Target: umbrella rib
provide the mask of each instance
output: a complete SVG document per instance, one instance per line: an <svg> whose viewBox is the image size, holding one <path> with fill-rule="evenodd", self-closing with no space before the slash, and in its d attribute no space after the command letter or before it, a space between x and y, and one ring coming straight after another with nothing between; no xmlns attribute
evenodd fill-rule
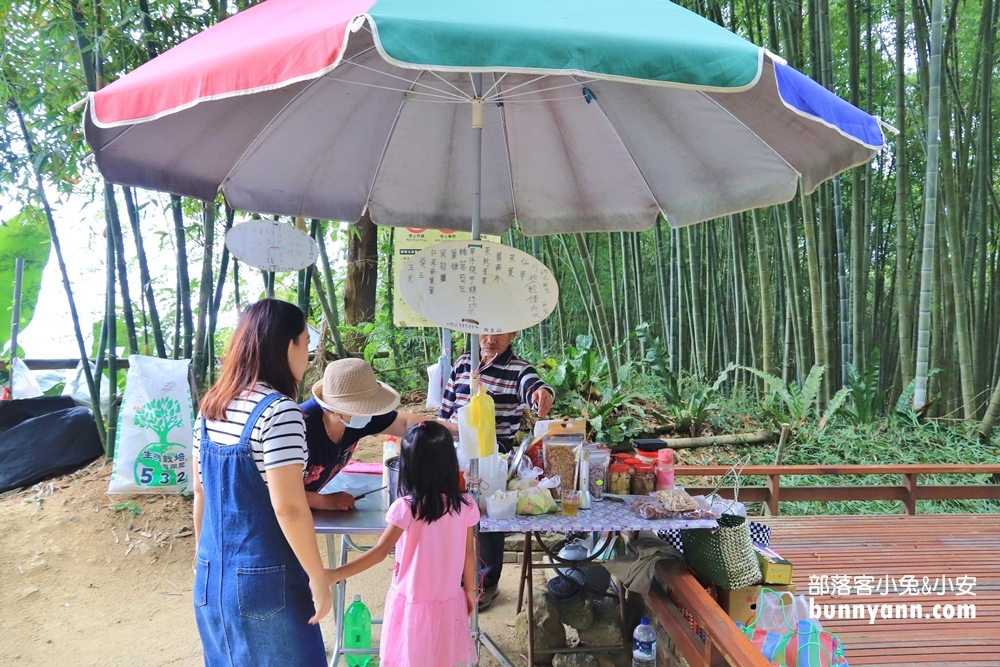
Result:
<svg viewBox="0 0 1000 667"><path fill-rule="evenodd" d="M467 93L452 83L448 81L432 70L420 70L421 72L425 72L430 74L441 81L443 83L452 88L456 91L463 101L468 101L472 99Z"/></svg>
<svg viewBox="0 0 1000 667"><path fill-rule="evenodd" d="M434 95L430 93L421 91L415 91L411 89L396 88L389 86L384 86L345 79L337 78L328 75L324 78L331 81L395 92L403 94L409 94L434 98L438 98L441 103L446 103L451 104L468 102L468 100L454 96L443 91L438 95ZM439 89L430 88L434 91Z"/></svg>
<svg viewBox="0 0 1000 667"><path fill-rule="evenodd" d="M570 87L582 87L586 84L596 81L594 78L581 81L574 81L571 83L518 93L511 95L505 94L496 96L488 101L502 101L506 102L514 98L543 93ZM540 77L530 81L519 85L511 89L513 90L546 77ZM560 99L576 99L576 95L570 98L557 98ZM548 99L544 99L536 101L549 101Z"/></svg>
<svg viewBox="0 0 1000 667"><path fill-rule="evenodd" d="M382 70L353 61L353 59L344 61L358 68L386 76L406 83L411 87L406 90L398 89L401 92L417 92L412 90L413 83L414 81L388 71ZM466 102L470 99L460 89L456 88L461 95L456 95L447 91L425 83L420 83L421 86L440 94L443 97L447 97L456 101ZM374 85L372 84L358 84L361 85ZM392 90L398 90L396 89L386 88Z"/></svg>
<svg viewBox="0 0 1000 667"><path fill-rule="evenodd" d="M406 101L405 92L397 110L391 126L388 132L373 174L372 179L366 199L365 206L365 210L369 207L373 191L384 159L390 142L397 126L404 105ZM413 86L417 85L419 79L424 72L421 70L411 85Z"/></svg>
<svg viewBox="0 0 1000 667"><path fill-rule="evenodd" d="M489 99L492 92L497 89L499 85L507 75L509 73L505 72L498 78L495 78L493 85L485 92L483 94L483 99Z"/></svg>

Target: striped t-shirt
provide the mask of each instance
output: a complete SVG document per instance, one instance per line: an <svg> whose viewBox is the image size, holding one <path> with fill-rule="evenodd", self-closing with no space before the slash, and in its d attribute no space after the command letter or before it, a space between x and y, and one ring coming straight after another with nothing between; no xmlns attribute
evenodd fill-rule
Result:
<svg viewBox="0 0 1000 667"><path fill-rule="evenodd" d="M263 412L252 430L250 440L253 458L262 479L266 483L265 470L290 465L298 465L304 469L308 456L308 450L305 438L305 422L299 406L290 398L283 396L269 405ZM227 407L227 421L207 421L208 438L220 446L238 445L246 421L260 400L275 391L263 383L258 383L250 390L244 391ZM197 460L201 436L202 420L200 414L194 425L194 454Z"/></svg>
<svg viewBox="0 0 1000 667"><path fill-rule="evenodd" d="M496 419L496 434L498 442L505 452L510 449L521 425L524 409L530 401L532 394L540 388L546 388L554 395L554 391L541 380L533 366L515 355L510 347L489 363L480 369L480 384L494 400ZM457 410L469 403L471 395L471 369L470 354L466 353L459 358L453 369L443 396L439 417L457 423Z"/></svg>

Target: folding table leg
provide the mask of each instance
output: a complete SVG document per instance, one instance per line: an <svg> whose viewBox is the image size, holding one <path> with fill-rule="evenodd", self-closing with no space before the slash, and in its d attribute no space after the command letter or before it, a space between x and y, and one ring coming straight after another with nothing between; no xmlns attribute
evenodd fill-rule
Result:
<svg viewBox="0 0 1000 667"><path fill-rule="evenodd" d="M525 584L526 580L530 580L530 564L532 551L531 548L531 533L524 533L524 539L521 569L518 598L517 609L516 613L520 613L522 608Z"/></svg>
<svg viewBox="0 0 1000 667"><path fill-rule="evenodd" d="M346 579L336 583L334 597L334 611L336 622L336 629L334 635L334 648L330 662L330 667L337 667L344 644L344 633L343 620L346 592ZM340 535L340 545L337 566L343 566L347 561L348 544L346 535ZM333 568L334 554L337 548L335 535L330 533L327 537L328 560Z"/></svg>
<svg viewBox="0 0 1000 667"><path fill-rule="evenodd" d="M534 666L534 634L533 611L533 564L529 558L525 561L527 564L526 568L528 580L527 585L528 605L526 610L527 632L527 659L529 667ZM530 540L532 535L526 532L525 539L530 554ZM525 583L522 578L522 585Z"/></svg>

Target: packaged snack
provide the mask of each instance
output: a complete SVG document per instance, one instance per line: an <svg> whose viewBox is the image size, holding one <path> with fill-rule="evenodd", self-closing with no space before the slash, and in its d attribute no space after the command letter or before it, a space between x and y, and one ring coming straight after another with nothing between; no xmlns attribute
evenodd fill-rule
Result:
<svg viewBox="0 0 1000 667"><path fill-rule="evenodd" d="M560 497L562 492L576 489L578 465L583 444L583 435L561 435L559 436L546 436L543 441L544 472L546 477L552 478L557 476L562 480L555 493Z"/></svg>

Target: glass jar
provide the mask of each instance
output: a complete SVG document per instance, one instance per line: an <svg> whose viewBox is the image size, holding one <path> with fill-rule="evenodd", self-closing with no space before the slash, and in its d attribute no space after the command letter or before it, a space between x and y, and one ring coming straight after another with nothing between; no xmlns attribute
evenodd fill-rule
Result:
<svg viewBox="0 0 1000 667"><path fill-rule="evenodd" d="M656 483L656 476L653 465L640 463L635 465L631 481L631 495L647 496L655 491Z"/></svg>
<svg viewBox="0 0 1000 667"><path fill-rule="evenodd" d="M627 464L619 463L615 463L610 466L608 492L617 495L625 495L629 494L631 486L631 479L630 468Z"/></svg>
<svg viewBox="0 0 1000 667"><path fill-rule="evenodd" d="M672 449L665 448L658 451L658 461L656 467L656 490L672 490L674 487L674 453Z"/></svg>

